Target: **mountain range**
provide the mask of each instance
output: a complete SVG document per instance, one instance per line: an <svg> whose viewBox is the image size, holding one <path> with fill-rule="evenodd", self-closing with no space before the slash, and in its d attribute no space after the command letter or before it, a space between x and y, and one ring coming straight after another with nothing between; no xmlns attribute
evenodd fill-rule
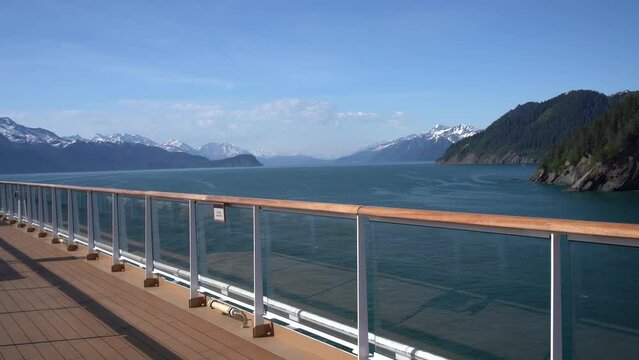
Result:
<svg viewBox="0 0 639 360"><path fill-rule="evenodd" d="M520 105L509 111L495 121L482 132L451 145L437 162L447 164L472 164L476 163L487 164L538 164L551 146L560 142L578 130L588 125L598 116L608 111L613 104L621 98L622 94L616 94L609 96L598 92L587 90L577 90L568 92L542 102L530 102Z"/></svg>
<svg viewBox="0 0 639 360"><path fill-rule="evenodd" d="M455 126L437 125L431 129L424 132L410 135L396 139L375 144L366 147L350 155L337 159L338 162L355 164L360 163L408 162L419 161L433 161L439 158L446 150L451 145L461 140L474 135L481 131L469 125L460 124Z"/></svg>
<svg viewBox="0 0 639 360"><path fill-rule="evenodd" d="M224 159L213 160L182 152L170 152L141 136L122 134L107 136L97 135L89 141L78 136L62 137L46 129L25 127L3 116L0 120L0 152L11 155L3 160L0 172L5 173L49 172L150 169L212 167L247 166L262 166L252 154L242 154Z"/></svg>
<svg viewBox="0 0 639 360"><path fill-rule="evenodd" d="M96 134L89 139L77 135L61 138L62 141L68 143L75 141L80 141L98 143L109 143L120 144L127 143L138 144L160 148L170 152L179 152L194 155L202 156L210 160L218 160L227 158L242 154L250 154L250 152L241 148L225 142L213 142L202 145L196 148L194 148L178 139L170 139L164 143L158 143L141 135L137 135L124 133L117 133L109 135Z"/></svg>

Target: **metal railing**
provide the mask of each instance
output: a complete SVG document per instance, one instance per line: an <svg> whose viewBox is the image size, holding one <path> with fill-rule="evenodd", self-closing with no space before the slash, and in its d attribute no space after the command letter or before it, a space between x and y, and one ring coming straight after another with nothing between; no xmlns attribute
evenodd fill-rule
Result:
<svg viewBox="0 0 639 360"><path fill-rule="evenodd" d="M147 278L159 275L171 278L189 288L191 299L202 293L212 294L251 310L254 316L254 325L264 324L264 318L277 320L352 350L359 359L371 358L369 342L401 359L437 359L441 357L405 344L373 334L369 330L369 292L371 284L367 284L367 230L369 223L400 224L439 229L448 229L539 238L550 240L550 359L562 359L562 273L561 250L564 242L583 242L634 247L639 246L639 225L447 212L291 201L130 190L12 182L0 182L0 212L5 216L51 232L56 236L64 236L69 244L80 243L87 246L89 253L101 252L112 256L113 266L126 262L144 268ZM356 326L353 327L265 296L264 289L261 218L264 211L350 219L355 224L356 274ZM252 213L253 261L253 291L202 275L199 257L204 256L198 242L198 204L222 204L228 208L250 209ZM162 263L154 243L154 220L154 203L159 199L186 202L188 209L188 269ZM122 208L119 201L122 196L144 199L144 257L123 250L120 243ZM109 195L111 200L111 246L96 241L96 194ZM78 214L74 194L86 194L86 237L79 236L76 230ZM64 198L59 195L66 191L67 228L60 228Z"/></svg>

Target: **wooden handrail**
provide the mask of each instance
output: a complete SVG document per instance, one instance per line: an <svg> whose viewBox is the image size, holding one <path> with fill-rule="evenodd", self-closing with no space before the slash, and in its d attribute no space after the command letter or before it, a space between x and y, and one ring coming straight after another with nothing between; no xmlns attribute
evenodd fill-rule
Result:
<svg viewBox="0 0 639 360"><path fill-rule="evenodd" d="M120 195L142 197L148 196L172 200L192 200L206 202L265 207L276 209L319 212L330 214L374 217L398 220L432 222L446 224L464 225L484 227L561 233L632 239L639 241L639 224L632 224L545 218L469 213L425 210L326 203L302 201L210 195L106 188L75 186L55 184L26 183L22 182L3 182L2 184L14 185L37 186L79 191L89 191L107 193L116 193Z"/></svg>

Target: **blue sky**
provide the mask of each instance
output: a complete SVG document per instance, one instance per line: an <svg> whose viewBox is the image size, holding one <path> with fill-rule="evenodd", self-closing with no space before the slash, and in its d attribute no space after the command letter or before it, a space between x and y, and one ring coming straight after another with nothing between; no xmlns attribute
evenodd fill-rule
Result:
<svg viewBox="0 0 639 360"><path fill-rule="evenodd" d="M267 149L279 153L308 153L327 157L345 154L370 143L422 131L438 124L468 123L483 128L520 102L543 100L572 89L590 89L611 93L626 89L639 89L639 1L270 1L43 1L3 0L0 6L0 116L9 116L26 125L45 127L63 135L123 132L138 133L160 142L174 137L196 146L211 141L227 141L251 150Z"/></svg>

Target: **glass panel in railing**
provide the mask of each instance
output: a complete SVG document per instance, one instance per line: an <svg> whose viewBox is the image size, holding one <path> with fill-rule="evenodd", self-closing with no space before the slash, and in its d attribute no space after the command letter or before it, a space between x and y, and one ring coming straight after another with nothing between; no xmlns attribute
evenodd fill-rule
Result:
<svg viewBox="0 0 639 360"><path fill-rule="evenodd" d="M155 261L171 266L187 270L189 269L189 222L188 203L184 201L156 200L152 200L153 251Z"/></svg>
<svg viewBox="0 0 639 360"><path fill-rule="evenodd" d="M63 189L57 189L56 194L57 198L58 216L58 226L60 233L68 234L68 199L67 190Z"/></svg>
<svg viewBox="0 0 639 360"><path fill-rule="evenodd" d="M112 194L107 193L93 192L93 203L94 239L96 246L103 245L112 246L112 227L113 223L112 216Z"/></svg>
<svg viewBox="0 0 639 360"><path fill-rule="evenodd" d="M356 327L356 221L352 219L268 211L262 211L261 229L263 250L263 264L265 283L265 294L269 299L268 311L300 322L305 325L353 343L354 339L332 329L310 321L304 315L309 312L351 327ZM303 311L302 316L298 319L298 313L285 311L273 305L272 301L283 303Z"/></svg>
<svg viewBox="0 0 639 360"><path fill-rule="evenodd" d="M87 220L88 220L87 207L87 193L83 191L73 191L73 206L74 228L74 234L82 239L87 239L88 235Z"/></svg>
<svg viewBox="0 0 639 360"><path fill-rule="evenodd" d="M549 310L549 241L544 239L405 225L371 222L368 231L371 303L370 326L376 336L410 346L424 352L455 359L543 359L549 356L550 319ZM395 358L395 352L388 343L379 338L374 342L375 352Z"/></svg>
<svg viewBox="0 0 639 360"><path fill-rule="evenodd" d="M253 289L253 228L252 209L242 208L226 207L226 222L215 222L213 216L213 204L197 203L197 220L198 269L201 275L210 278L229 284L252 293ZM252 305L254 299L243 297L236 293L230 291L228 296ZM211 288L219 292L220 288Z"/></svg>
<svg viewBox="0 0 639 360"><path fill-rule="evenodd" d="M565 348L569 352L565 358L572 359L634 359L639 353L639 287L637 286L639 277L639 248L598 244L570 242L570 277L572 309L566 308L563 316L569 318L572 313L572 321L568 321L567 338L572 340L570 345L565 343Z"/></svg>
<svg viewBox="0 0 639 360"><path fill-rule="evenodd" d="M145 198L120 196L119 199L119 238L121 250L138 256L144 259L145 255Z"/></svg>
<svg viewBox="0 0 639 360"><path fill-rule="evenodd" d="M44 187L43 190L43 194L44 200L43 198L44 204L43 213L45 225L51 227L52 225L52 218L51 214L52 206L52 192L50 188Z"/></svg>

